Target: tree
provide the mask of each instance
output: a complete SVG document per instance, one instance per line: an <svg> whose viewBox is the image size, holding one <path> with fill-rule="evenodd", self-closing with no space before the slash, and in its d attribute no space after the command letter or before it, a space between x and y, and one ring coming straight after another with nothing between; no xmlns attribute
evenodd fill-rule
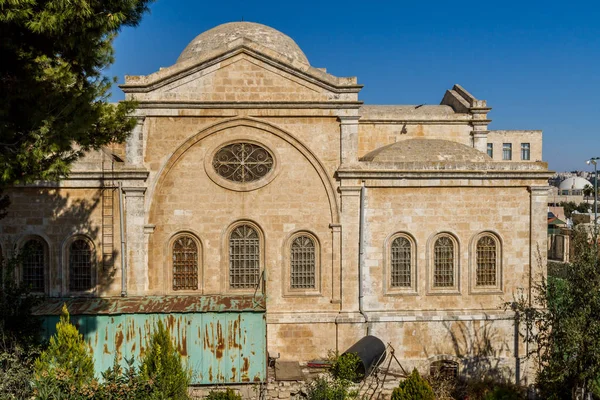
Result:
<svg viewBox="0 0 600 400"><path fill-rule="evenodd" d="M151 338L150 343L141 361L141 369L143 377L153 382L153 394L163 398L179 400L187 400L189 397L187 392L190 381L190 372L183 367L181 357L174 345L168 332L160 319Z"/></svg>
<svg viewBox="0 0 600 400"><path fill-rule="evenodd" d="M583 189L583 193L585 197L592 197L594 193L594 187L588 184L586 184Z"/></svg>
<svg viewBox="0 0 600 400"><path fill-rule="evenodd" d="M573 238L574 254L571 264L566 264L560 274L549 275L547 281L543 278L535 287L535 302L531 305L526 298L522 297L509 305L515 310L517 321L523 322L527 334L523 336L534 346L530 356L535 357L540 367L536 383L542 399L584 398L585 394L597 390L597 381L600 376L600 292L600 271L597 250L586 231L577 229Z"/></svg>
<svg viewBox="0 0 600 400"><path fill-rule="evenodd" d="M76 388L88 385L94 380L94 366L93 359L84 340L83 335L79 333L76 327L70 323L70 317L66 305L63 305L62 313L59 321L56 326L56 334L50 338L48 347L34 363L34 372L35 376L34 381L38 387L43 386L43 382L49 379L57 379L64 380Z"/></svg>
<svg viewBox="0 0 600 400"><path fill-rule="evenodd" d="M124 26L136 26L152 0L0 0L0 105L0 186L31 181L37 179L56 180L68 173L70 165L85 152L113 142L122 143L136 124L130 116L135 104L131 102L122 102L116 105L106 103L113 80L102 73L114 61L112 43L119 30Z"/></svg>

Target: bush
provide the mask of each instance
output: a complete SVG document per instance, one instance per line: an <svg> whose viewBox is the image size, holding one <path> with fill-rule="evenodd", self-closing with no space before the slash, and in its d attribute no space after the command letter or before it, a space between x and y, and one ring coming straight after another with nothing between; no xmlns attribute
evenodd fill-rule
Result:
<svg viewBox="0 0 600 400"><path fill-rule="evenodd" d="M189 399L188 392L188 387L191 379L190 372L183 367L181 357L172 342L169 333L165 328L161 320L159 321L150 341L150 345L147 349L141 362L141 369L142 377L152 382L152 391L153 395L164 398L176 400L181 399Z"/></svg>
<svg viewBox="0 0 600 400"><path fill-rule="evenodd" d="M398 388L393 390L391 400L435 400L434 392L428 382L422 378L415 368L412 373L408 378L401 382Z"/></svg>
<svg viewBox="0 0 600 400"><path fill-rule="evenodd" d="M70 324L70 318L66 305L64 305L60 319L56 326L56 334L50 338L48 347L34 363L34 387L46 393L49 388L57 386L59 391L65 386L71 391L89 386L94 380L94 369L93 360L82 336L74 325Z"/></svg>
<svg viewBox="0 0 600 400"><path fill-rule="evenodd" d="M214 391L212 389L209 393L205 398L205 399L210 400L242 400L242 396L241 395L236 393L233 389L227 388L226 391Z"/></svg>
<svg viewBox="0 0 600 400"><path fill-rule="evenodd" d="M347 380L335 379L328 379L324 377L319 377L308 385L306 392L307 392L307 400L339 400L356 399L358 396L358 391L350 390L351 382Z"/></svg>
<svg viewBox="0 0 600 400"><path fill-rule="evenodd" d="M117 358L115 357L113 366L102 373L103 383L98 387L98 391L95 395L94 400L116 400L120 399L137 400L145 400L151 398L152 388L151 383L141 377L138 370L133 366L134 358L126 359L127 368L122 368L119 363Z"/></svg>
<svg viewBox="0 0 600 400"><path fill-rule="evenodd" d="M332 363L330 370L331 375L336 379L346 380L353 382L358 382L363 379L364 375L360 370L362 361L356 353L346 353L338 356L337 353L330 353L329 358L331 359Z"/></svg>

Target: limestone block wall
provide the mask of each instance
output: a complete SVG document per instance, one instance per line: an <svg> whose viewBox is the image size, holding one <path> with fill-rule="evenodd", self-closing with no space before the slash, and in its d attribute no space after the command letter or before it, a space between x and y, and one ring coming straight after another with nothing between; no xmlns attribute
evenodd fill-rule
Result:
<svg viewBox="0 0 600 400"><path fill-rule="evenodd" d="M374 311L416 312L428 310L494 310L513 295L518 288L528 286L530 258L530 194L526 187L456 187L431 186L403 188L368 188L366 196L367 207L365 229L367 243L365 264L366 288L365 308ZM473 292L475 267L473 247L476 235L487 231L496 235L500 241L502 249L501 266L501 289L482 293ZM390 279L389 253L390 239L395 233L404 233L412 237L415 248L416 289L409 293L393 292L386 284ZM432 290L432 249L434 236L445 231L456 239L457 248L458 288L452 293L435 294Z"/></svg>
<svg viewBox="0 0 600 400"><path fill-rule="evenodd" d="M460 143L472 147L472 141L470 133L474 128L466 122L455 124L433 123L428 124L411 122L412 123L404 123L400 121L393 121L385 124L377 122L365 122L361 121L359 125L358 150L359 158L373 150L402 140L418 138L436 139L447 140Z"/></svg>
<svg viewBox="0 0 600 400"><path fill-rule="evenodd" d="M148 222L155 227L148 240L149 293L174 294L170 286L170 241L175 234L184 231L194 234L200 242L202 255L201 288L197 293L217 293L230 292L227 279L228 263L228 230L238 221L251 221L261 230L261 249L267 282L268 309L274 311L337 310L337 306L331 304L333 246L331 225L335 217L335 201L326 187L327 182L302 152L278 136L250 127L238 126L207 136L177 156L172 165L164 170L153 194ZM221 146L233 140L249 140L262 145L271 151L276 159L273 179L254 190L242 191L219 185L208 175L212 169L212 153ZM317 289L305 295L288 294L284 285L290 236L299 231L310 232L318 241L320 263Z"/></svg>
<svg viewBox="0 0 600 400"><path fill-rule="evenodd" d="M487 135L487 143L493 145L493 161L503 161L503 153L502 151L504 142L512 144L512 161L529 161L533 162L542 160L542 131L530 130L491 130ZM521 143L529 143L530 147L530 160L521 160Z"/></svg>
<svg viewBox="0 0 600 400"><path fill-rule="evenodd" d="M51 188L17 187L6 191L10 198L11 202L7 217L0 221L0 245L3 257L14 255L15 245L18 249L29 236L40 236L48 245L46 272L46 293L51 296L62 296L69 295L66 278L68 265L65 246L66 242L75 235L83 235L93 242L96 256L95 267L97 287L93 294L101 296L120 294L120 249L115 245L113 255L114 266L109 269L102 269L102 201L101 190L96 188ZM114 243L119 243L118 228L118 207L114 207Z"/></svg>

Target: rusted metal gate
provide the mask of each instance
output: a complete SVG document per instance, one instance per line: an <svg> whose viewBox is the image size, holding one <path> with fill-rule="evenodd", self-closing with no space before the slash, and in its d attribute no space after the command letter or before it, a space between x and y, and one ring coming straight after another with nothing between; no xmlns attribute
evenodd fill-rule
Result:
<svg viewBox="0 0 600 400"><path fill-rule="evenodd" d="M77 326L92 350L97 376L113 365L115 354L120 361L133 357L137 365L147 346L152 332L158 321L162 320L187 364L192 369L192 384L238 383L264 381L266 377L266 323L264 309L264 297L201 296L197 297L170 296L166 297L154 297L115 299L50 299L36 309L34 313L43 317L45 331L47 336L54 333L62 304L66 303L72 315L71 320Z"/></svg>

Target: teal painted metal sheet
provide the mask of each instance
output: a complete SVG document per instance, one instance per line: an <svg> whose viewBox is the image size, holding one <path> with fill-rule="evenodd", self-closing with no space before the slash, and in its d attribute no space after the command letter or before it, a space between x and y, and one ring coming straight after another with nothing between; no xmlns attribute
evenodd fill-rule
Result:
<svg viewBox="0 0 600 400"><path fill-rule="evenodd" d="M72 322L77 326L92 350L94 357L96 374L99 378L101 373L113 365L115 354L121 363L133 356L137 366L147 346L152 332L158 320L162 320L168 329L182 357L192 371L192 384L236 383L264 381L266 377L266 321L264 312L205 312L203 313L173 313L169 314L155 313L150 314L132 313L128 314L72 315ZM55 315L43 316L45 332L48 337L53 334L59 317Z"/></svg>

